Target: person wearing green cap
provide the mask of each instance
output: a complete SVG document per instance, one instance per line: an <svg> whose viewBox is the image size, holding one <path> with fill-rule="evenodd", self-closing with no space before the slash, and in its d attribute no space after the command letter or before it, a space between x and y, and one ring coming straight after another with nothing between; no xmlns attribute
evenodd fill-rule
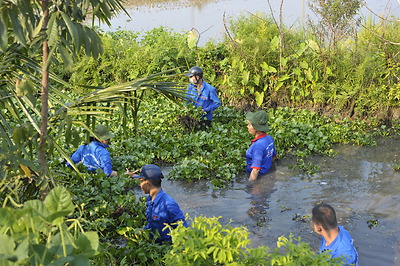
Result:
<svg viewBox="0 0 400 266"><path fill-rule="evenodd" d="M249 181L256 180L258 176L267 173L272 166L273 160L276 156L276 152L273 138L266 133L269 129L267 124L268 120L268 116L266 111L259 111L255 112L251 112L247 113L246 117L248 122L247 126L249 133L255 137L251 142L252 142L251 146L247 149L246 154L246 171L250 174Z"/></svg>
<svg viewBox="0 0 400 266"><path fill-rule="evenodd" d="M110 139L114 137L113 133L108 131L107 127L98 123L95 128L94 132L94 136L92 136L89 144L84 144L79 147L70 157L74 164L81 162L86 167L88 171L94 172L99 168L108 176L116 176L117 172L112 170L112 165L109 152L107 149L110 143ZM71 168L71 166L67 161L67 166Z"/></svg>

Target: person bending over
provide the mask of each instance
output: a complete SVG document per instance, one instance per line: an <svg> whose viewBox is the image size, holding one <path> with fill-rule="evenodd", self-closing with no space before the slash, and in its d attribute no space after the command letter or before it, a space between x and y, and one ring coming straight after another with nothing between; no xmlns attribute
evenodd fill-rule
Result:
<svg viewBox="0 0 400 266"><path fill-rule="evenodd" d="M92 136L89 144L84 144L79 147L70 157L74 164L81 163L86 167L89 172L94 172L98 169L100 169L108 176L116 176L117 172L112 170L112 165L109 152L107 149L110 143L110 139L114 137L113 133L108 131L107 127L98 123L95 128L94 132L95 136ZM71 168L71 166L67 161L67 166Z"/></svg>

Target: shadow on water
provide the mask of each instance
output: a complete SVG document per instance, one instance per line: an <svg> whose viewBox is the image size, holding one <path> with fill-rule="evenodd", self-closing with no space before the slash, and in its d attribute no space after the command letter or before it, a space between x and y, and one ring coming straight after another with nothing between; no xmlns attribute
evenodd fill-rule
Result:
<svg viewBox="0 0 400 266"><path fill-rule="evenodd" d="M311 209L316 203L325 202L331 204L336 210L339 224L343 225L353 236L359 255L360 265L400 265L400 172L393 170L393 166L400 164L400 138L396 139L380 139L376 147L366 147L343 145L334 148L339 154L334 157L313 156L305 159L320 167L320 173L308 177L289 166L295 164L295 159L281 159L276 164L276 168L252 183L247 181L247 176L240 176L225 189L213 190L208 181L201 180L193 183L177 180L163 180L163 189L176 200L183 211L192 218L202 215L208 217L221 217L220 222L225 225L230 222L234 226L247 226L253 246L267 245L272 248L276 246L277 239L284 234L287 238L291 231L295 237L301 237L302 241L308 242L315 252L321 239L314 233L310 224ZM167 175L170 168L164 168L163 172Z"/></svg>

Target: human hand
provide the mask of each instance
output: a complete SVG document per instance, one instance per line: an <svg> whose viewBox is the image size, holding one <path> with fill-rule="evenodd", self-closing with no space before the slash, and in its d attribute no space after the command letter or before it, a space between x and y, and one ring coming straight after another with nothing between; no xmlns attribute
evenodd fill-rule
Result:
<svg viewBox="0 0 400 266"><path fill-rule="evenodd" d="M136 170L132 172L127 168L126 167L126 172L123 174L126 174L130 176L131 177L136 173L140 171L141 170Z"/></svg>

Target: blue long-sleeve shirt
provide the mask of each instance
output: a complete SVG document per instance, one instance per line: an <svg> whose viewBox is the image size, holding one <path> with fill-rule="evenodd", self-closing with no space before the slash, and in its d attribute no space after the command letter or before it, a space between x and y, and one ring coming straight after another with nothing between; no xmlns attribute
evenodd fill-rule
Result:
<svg viewBox="0 0 400 266"><path fill-rule="evenodd" d="M167 241L171 242L172 240L170 235L168 235L170 231L166 228L164 231L165 224L171 225L174 229L177 225L172 224L179 221L183 221L183 225L187 227L188 226L185 220L185 218L179 206L174 200L174 199L167 194L161 189L158 193L153 202L150 196L147 197L147 208L146 212L147 224L144 229L151 229L153 232L158 231L161 236L156 240L157 244L162 242Z"/></svg>
<svg viewBox="0 0 400 266"><path fill-rule="evenodd" d="M203 80L203 83L199 94L196 85L192 84L189 84L187 90L186 95L187 99L187 103L193 103L195 107L200 107L206 112L205 117L208 120L212 120L212 112L221 105L220 101L218 97L216 89L212 86Z"/></svg>
<svg viewBox="0 0 400 266"><path fill-rule="evenodd" d="M79 147L70 157L72 161L76 164L80 162L86 167L88 171L94 171L99 168L109 177L112 172L112 165L109 152L107 149L108 145L102 143L97 141L93 141L88 144L84 144ZM70 167L69 163L66 165Z"/></svg>

